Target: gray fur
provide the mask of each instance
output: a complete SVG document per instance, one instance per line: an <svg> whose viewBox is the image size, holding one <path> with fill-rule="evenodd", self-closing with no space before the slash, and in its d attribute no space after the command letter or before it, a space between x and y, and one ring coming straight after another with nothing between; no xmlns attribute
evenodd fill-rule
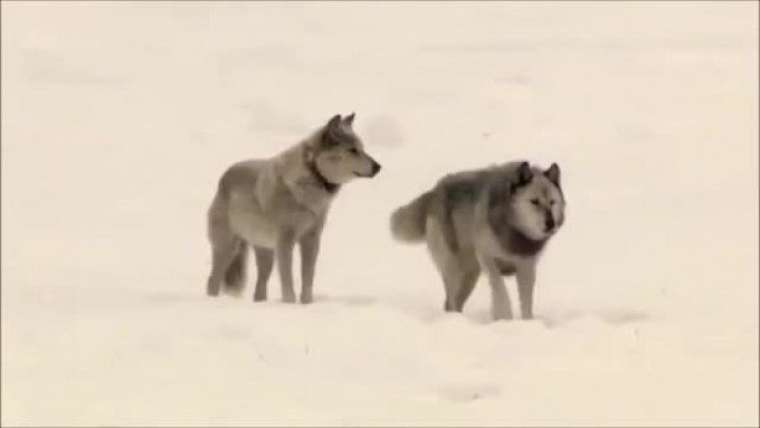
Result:
<svg viewBox="0 0 760 428"><path fill-rule="evenodd" d="M481 272L488 276L492 297L492 314L495 319L512 319L511 303L502 276L514 274L517 278L522 318L532 319L533 293L537 261L547 242L563 224L565 201L559 185L559 167L555 164L545 171L532 167L526 162L513 162L493 167L450 174L441 179L432 189L408 204L396 210L391 217L391 232L398 240L409 242L426 241L431 256L443 279L446 296L444 310L461 312Z"/></svg>
<svg viewBox="0 0 760 428"><path fill-rule="evenodd" d="M286 302L295 302L296 298L293 284L292 255L295 245L300 246L302 265L302 286L300 302L307 303L313 302L313 283L321 236L330 205L342 185L357 177L373 177L380 169L380 165L364 151L362 142L352 129L354 114L343 119L337 114L328 123L302 142L271 158L242 161L231 166L221 177L216 194L208 212L208 236L212 249L212 267L207 284L207 295L216 296L222 289L231 294L240 294L245 286L248 246L253 246L258 271L254 300L267 300L267 283L276 260L281 281L282 299Z"/></svg>
<svg viewBox="0 0 760 428"><path fill-rule="evenodd" d="M433 192L426 192L405 206L398 209L392 214L390 223L392 233L396 239L408 242L414 242L423 239L425 235L425 227L427 208L433 195Z"/></svg>

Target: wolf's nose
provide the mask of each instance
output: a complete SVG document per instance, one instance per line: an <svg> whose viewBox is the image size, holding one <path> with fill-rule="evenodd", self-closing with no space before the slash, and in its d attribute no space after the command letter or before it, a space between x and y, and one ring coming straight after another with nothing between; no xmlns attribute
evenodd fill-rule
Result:
<svg viewBox="0 0 760 428"><path fill-rule="evenodd" d="M545 221L545 225L546 231L550 231L554 229L555 225L555 222L552 216L548 216Z"/></svg>
<svg viewBox="0 0 760 428"><path fill-rule="evenodd" d="M382 168L380 164L375 161L373 161L371 177L374 177L381 169Z"/></svg>

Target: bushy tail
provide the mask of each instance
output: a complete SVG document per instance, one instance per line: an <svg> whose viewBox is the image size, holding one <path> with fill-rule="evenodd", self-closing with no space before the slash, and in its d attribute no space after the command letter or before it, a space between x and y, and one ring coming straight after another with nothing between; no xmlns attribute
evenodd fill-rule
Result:
<svg viewBox="0 0 760 428"><path fill-rule="evenodd" d="M391 232L395 239L405 242L417 242L423 240L425 236L425 227L429 203L433 193L429 191L418 197L408 204L401 207L394 211L391 217L390 222Z"/></svg>
<svg viewBox="0 0 760 428"><path fill-rule="evenodd" d="M239 247L238 251L226 272L223 284L225 293L236 296L240 296L245 289L247 273L248 255L248 245L243 242Z"/></svg>

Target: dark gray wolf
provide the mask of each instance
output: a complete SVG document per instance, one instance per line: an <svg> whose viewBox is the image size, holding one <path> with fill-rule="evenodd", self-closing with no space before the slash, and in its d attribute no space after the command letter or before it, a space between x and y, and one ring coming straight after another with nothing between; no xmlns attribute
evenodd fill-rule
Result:
<svg viewBox="0 0 760 428"><path fill-rule="evenodd" d="M522 318L532 319L533 291L535 282L537 261L546 244L564 223L565 200L560 184L560 169L555 163L545 171L531 165L527 162L512 162L484 169L460 172L445 176L433 188L394 212L391 217L391 232L397 240L408 242L426 241L433 260L442 277L445 288L445 311L461 311L481 272L485 273L489 279L492 295L492 314L495 319L513 319L511 305L502 276L515 274L517 279Z"/></svg>

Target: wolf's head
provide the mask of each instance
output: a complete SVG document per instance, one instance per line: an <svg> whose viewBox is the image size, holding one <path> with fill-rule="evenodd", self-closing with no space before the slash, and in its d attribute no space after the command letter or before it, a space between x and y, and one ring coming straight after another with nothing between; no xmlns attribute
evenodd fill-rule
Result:
<svg viewBox="0 0 760 428"><path fill-rule="evenodd" d="M324 128L319 140L316 145L313 157L313 161L318 172L329 182L335 184L343 184L357 177L374 177L381 168L380 164L365 152L362 141L354 132L352 126L355 115L353 113L343 119L339 114L332 117Z"/></svg>
<svg viewBox="0 0 760 428"><path fill-rule="evenodd" d="M523 162L518 165L511 178L510 201L512 214L511 218L512 226L530 239L540 241L548 239L561 227L564 221L565 202L560 183L560 167L555 163L545 170L530 166L528 162Z"/></svg>

